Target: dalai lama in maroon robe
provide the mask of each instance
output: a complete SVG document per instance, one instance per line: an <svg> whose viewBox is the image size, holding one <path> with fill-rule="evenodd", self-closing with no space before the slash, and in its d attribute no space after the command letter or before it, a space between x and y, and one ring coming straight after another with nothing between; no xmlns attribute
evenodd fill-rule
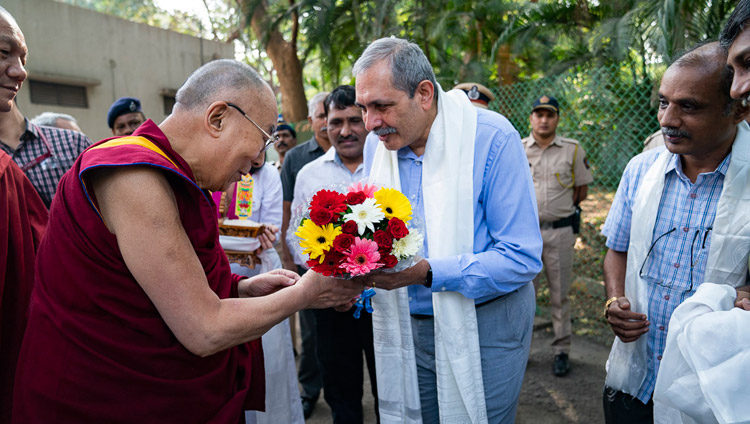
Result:
<svg viewBox="0 0 750 424"><path fill-rule="evenodd" d="M174 112L159 126L148 120L131 136L101 141L85 151L61 181L50 211L50 222L38 253L36 286L32 296L29 321L19 361L15 386L14 423L169 423L234 423L242 420L244 409L263 409L264 381L260 335L299 309L348 304L363 286L308 273L302 278L284 269L244 280L232 274L219 242L213 202L207 190L221 190L250 171L251 163L264 148L277 116L274 94L260 76L248 66L232 60L220 60L200 67L177 93Z"/></svg>

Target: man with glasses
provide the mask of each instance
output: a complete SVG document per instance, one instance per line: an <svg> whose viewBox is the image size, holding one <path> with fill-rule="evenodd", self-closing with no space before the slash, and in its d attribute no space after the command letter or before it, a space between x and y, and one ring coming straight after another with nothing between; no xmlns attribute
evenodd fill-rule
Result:
<svg viewBox="0 0 750 424"><path fill-rule="evenodd" d="M217 60L198 68L177 92L174 112L158 126L148 119L130 136L105 139L85 151L62 179L51 210L50 224L38 252L36 284L17 370L13 422L239 422L244 410L264 409L264 372L260 336L299 309L351 305L364 286L350 281L331 280L311 271L301 278L294 272L278 270L248 278L233 274L219 240L215 209L209 191L225 190L249 172L253 162L273 140L269 135L277 117L275 97L267 83L250 67L235 60Z"/></svg>
<svg viewBox="0 0 750 424"><path fill-rule="evenodd" d="M717 43L709 43L690 50L675 61L664 74L659 91L659 119L666 146L647 151L633 158L626 168L602 232L607 238L608 251L603 262L606 291L605 315L616 337L610 354L603 402L606 423L653 423L653 393L667 337L670 317L677 306L691 296L703 281L740 286L745 284L750 234L747 200L750 196L750 186L746 182L750 175L750 128L743 120L749 109L730 98L731 73L726 70L726 54Z"/></svg>

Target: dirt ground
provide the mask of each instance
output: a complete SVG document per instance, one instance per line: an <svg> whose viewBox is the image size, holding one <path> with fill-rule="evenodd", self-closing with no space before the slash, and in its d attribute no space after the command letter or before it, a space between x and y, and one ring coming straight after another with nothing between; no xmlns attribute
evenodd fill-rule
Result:
<svg viewBox="0 0 750 424"><path fill-rule="evenodd" d="M604 367L609 351L608 347L585 337L573 336L572 349L570 356L571 370L567 376L561 378L551 375L553 355L550 346L552 339L551 329L544 320L537 318L528 364L520 398L516 422L518 424L594 424L603 422L601 397L605 374ZM309 424L326 424L332 422L330 410L322 397L318 402L311 418L305 422ZM366 424L376 424L373 405L373 397L366 389L363 402ZM369 387L369 381L365 381L365 387Z"/></svg>

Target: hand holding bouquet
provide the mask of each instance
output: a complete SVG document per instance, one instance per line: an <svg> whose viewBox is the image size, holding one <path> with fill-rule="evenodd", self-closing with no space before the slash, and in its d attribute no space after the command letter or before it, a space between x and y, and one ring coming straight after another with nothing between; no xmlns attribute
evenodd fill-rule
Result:
<svg viewBox="0 0 750 424"><path fill-rule="evenodd" d="M377 188L371 185L358 183L347 188L346 194L333 190L319 190L312 198L295 234L299 239L299 246L308 258L307 265L313 270L324 275L345 278L363 275L377 269L398 271L409 267L423 245L423 236L414 228L409 228L406 224L412 220L412 208L406 196L392 188Z"/></svg>

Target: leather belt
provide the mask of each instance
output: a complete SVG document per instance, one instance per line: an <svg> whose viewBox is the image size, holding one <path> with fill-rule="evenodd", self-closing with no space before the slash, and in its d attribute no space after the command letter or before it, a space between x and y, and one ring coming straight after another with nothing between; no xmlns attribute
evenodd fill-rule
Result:
<svg viewBox="0 0 750 424"><path fill-rule="evenodd" d="M540 222L540 229L554 229L572 226L573 224L574 215L572 215L555 221L547 222Z"/></svg>

